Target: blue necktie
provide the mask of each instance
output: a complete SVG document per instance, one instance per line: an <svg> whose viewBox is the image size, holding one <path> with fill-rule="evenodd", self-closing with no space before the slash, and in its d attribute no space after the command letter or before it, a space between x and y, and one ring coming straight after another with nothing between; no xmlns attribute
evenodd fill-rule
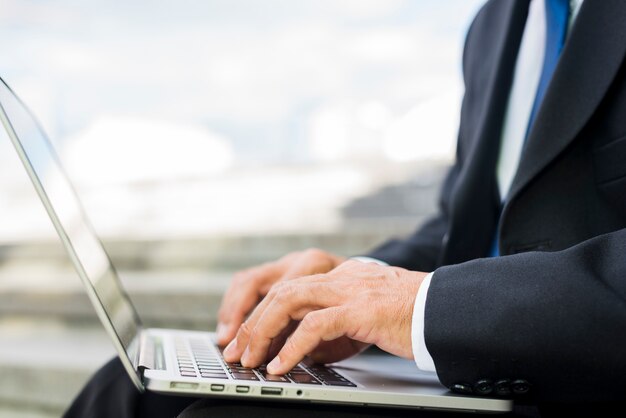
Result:
<svg viewBox="0 0 626 418"><path fill-rule="evenodd" d="M527 137L542 101L555 68L566 37L569 13L569 0L545 0L546 16L546 40L543 67L529 119L527 127L526 136ZM499 256L499 243L496 235L493 241L489 256L494 257Z"/></svg>

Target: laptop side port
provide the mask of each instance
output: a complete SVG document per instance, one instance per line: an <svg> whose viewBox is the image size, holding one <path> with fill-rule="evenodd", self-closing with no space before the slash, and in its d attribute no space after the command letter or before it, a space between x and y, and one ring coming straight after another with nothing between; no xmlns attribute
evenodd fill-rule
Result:
<svg viewBox="0 0 626 418"><path fill-rule="evenodd" d="M212 392L213 391L220 392L224 391L225 386L222 384L211 384L210 388Z"/></svg>
<svg viewBox="0 0 626 418"><path fill-rule="evenodd" d="M170 387L175 389L192 390L196 390L198 387L198 383L186 382L170 382Z"/></svg>
<svg viewBox="0 0 626 418"><path fill-rule="evenodd" d="M261 390L261 394L264 395L281 395L283 391L283 389L278 387L262 387Z"/></svg>
<svg viewBox="0 0 626 418"><path fill-rule="evenodd" d="M249 386L243 386L240 385L236 386L236 392L239 393L248 393L250 389Z"/></svg>

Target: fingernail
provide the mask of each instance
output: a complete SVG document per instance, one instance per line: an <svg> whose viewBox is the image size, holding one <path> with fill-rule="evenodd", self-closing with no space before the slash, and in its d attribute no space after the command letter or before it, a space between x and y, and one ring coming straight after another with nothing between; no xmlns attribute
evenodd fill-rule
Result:
<svg viewBox="0 0 626 418"><path fill-rule="evenodd" d="M277 374L281 363L279 357L277 356L267 365L267 369L270 374Z"/></svg>
<svg viewBox="0 0 626 418"><path fill-rule="evenodd" d="M235 338L228 344L223 353L225 357L226 356L230 356L234 354L236 343L236 338Z"/></svg>

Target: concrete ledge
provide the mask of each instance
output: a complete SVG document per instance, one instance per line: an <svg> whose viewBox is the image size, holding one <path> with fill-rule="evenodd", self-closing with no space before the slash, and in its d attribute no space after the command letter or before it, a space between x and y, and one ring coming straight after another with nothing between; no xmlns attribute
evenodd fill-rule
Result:
<svg viewBox="0 0 626 418"><path fill-rule="evenodd" d="M408 219L390 219L377 223L355 220L352 227L346 226L342 231L334 233L233 236L227 236L167 239L104 238L104 246L118 269L127 270L192 269L207 271L218 270L236 270L277 258L289 252L314 247L321 248L339 254L347 255L360 254L383 242L387 237L398 234L408 234L422 221L422 215ZM28 265L34 263L43 263L53 266L69 266L68 259L60 242L54 237L48 241L9 243L0 243L0 265Z"/></svg>

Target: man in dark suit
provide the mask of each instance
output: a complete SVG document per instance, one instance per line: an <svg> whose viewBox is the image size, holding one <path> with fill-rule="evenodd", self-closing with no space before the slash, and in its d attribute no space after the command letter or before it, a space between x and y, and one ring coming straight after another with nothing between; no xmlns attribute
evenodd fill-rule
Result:
<svg viewBox="0 0 626 418"><path fill-rule="evenodd" d="M617 0L490 0L479 12L468 33L463 58L465 89L455 164L449 171L442 190L439 213L409 238L390 241L368 254L369 260L348 260L316 249L289 255L278 261L237 273L223 302L218 333L221 342L228 345L224 357L254 367L266 359L272 341L293 330L292 338L273 355L269 370L283 374L307 353L319 361L332 361L352 355L372 343L393 354L416 359L419 368L435 370L442 383L454 391L481 396L514 396L522 402L580 408L591 404L593 410L626 401L626 2ZM210 415L216 403L206 400L186 416ZM539 65L534 64L535 33L541 33L542 53ZM300 321L294 331L291 319Z"/></svg>

